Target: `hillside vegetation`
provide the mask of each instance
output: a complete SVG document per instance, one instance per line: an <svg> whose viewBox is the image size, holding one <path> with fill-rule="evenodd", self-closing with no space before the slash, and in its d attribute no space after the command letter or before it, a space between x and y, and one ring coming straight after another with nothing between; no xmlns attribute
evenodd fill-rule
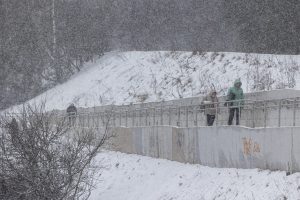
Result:
<svg viewBox="0 0 300 200"><path fill-rule="evenodd" d="M159 52L142 52L134 51L132 52L114 52L108 53L99 59L85 65L82 71L72 77L65 83L57 86L30 101L32 103L37 103L46 100L46 109L64 109L72 102L81 107L91 107L99 105L118 104L126 104L138 102L161 101L201 95L208 93L212 89L216 89L219 95L225 95L228 88L233 85L233 81L237 78L241 78L243 84L242 86L245 92L288 88L300 88L299 70L300 68L300 56L261 54L230 53L224 52L173 52L169 51Z"/></svg>

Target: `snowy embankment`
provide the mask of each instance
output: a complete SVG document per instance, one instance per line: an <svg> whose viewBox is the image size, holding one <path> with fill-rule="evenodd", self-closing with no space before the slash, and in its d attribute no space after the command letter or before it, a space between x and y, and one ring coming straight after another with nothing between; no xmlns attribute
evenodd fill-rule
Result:
<svg viewBox="0 0 300 200"><path fill-rule="evenodd" d="M101 172L101 174L98 178L96 188L92 193L90 200L98 200L102 199L109 200L203 200L243 200L247 199L266 200L285 200L287 199L296 200L300 199L300 173L296 173L286 177L286 172L273 172L266 170L261 170L255 169L251 170L233 169L225 169L211 168L198 165L183 164L166 160L150 158L136 155L131 155L115 152L103 152L98 155L97 159L104 168Z"/></svg>
<svg viewBox="0 0 300 200"><path fill-rule="evenodd" d="M64 109L71 103L75 103L77 107L89 107L112 104L127 104L131 102L143 102L169 100L206 94L211 88L215 88L220 94L224 94L236 78L242 78L244 92L285 88L300 88L300 56L233 53L198 53L194 55L190 52L112 52L95 61L86 65L82 71L75 75L67 82L57 86L28 102L39 104L46 100L46 110L59 109ZM264 199L284 200L289 199L295 200L300 199L300 174L298 173L286 177L285 172L274 172L259 170L217 169L196 165L191 165L133 155L129 155L112 152L103 152L96 157L105 168L99 177L96 188L90 199L121 200L201 200Z"/></svg>
<svg viewBox="0 0 300 200"><path fill-rule="evenodd" d="M82 71L72 77L66 83L59 85L35 98L29 102L38 104L42 101L46 100L46 110L59 109L65 109L70 103L74 103L78 107L89 107L112 104L127 104L131 102L143 102L167 100L196 96L202 94L206 94L211 88L215 88L221 95L226 93L228 87L232 86L234 80L240 77L243 82L243 89L247 92L251 91L277 89L282 88L300 88L299 70L300 66L300 55L281 55L254 54L219 52L215 53L169 52L167 51L163 52L112 52L107 54L91 63L87 63Z"/></svg>

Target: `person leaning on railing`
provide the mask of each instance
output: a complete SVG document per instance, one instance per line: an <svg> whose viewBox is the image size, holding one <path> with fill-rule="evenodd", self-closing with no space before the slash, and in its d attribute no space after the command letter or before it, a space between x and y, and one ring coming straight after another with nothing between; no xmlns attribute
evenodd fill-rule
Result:
<svg viewBox="0 0 300 200"><path fill-rule="evenodd" d="M229 107L229 114L228 125L232 125L233 117L234 119L234 114L236 114L236 125L239 125L240 123L241 109L243 108L244 102L244 95L242 87L241 89L242 83L240 79L236 79L234 83L234 86L230 88L227 95L227 99L225 105Z"/></svg>
<svg viewBox="0 0 300 200"><path fill-rule="evenodd" d="M207 122L207 126L212 126L214 122L216 114L217 114L217 106L218 102L217 93L215 90L212 90L208 95L204 97L201 103L201 106L203 110L204 108L204 113L206 116Z"/></svg>

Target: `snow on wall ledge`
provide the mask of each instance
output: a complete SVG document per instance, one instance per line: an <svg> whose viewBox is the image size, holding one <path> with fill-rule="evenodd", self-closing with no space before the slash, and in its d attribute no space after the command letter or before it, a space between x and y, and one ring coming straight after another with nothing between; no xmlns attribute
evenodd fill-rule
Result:
<svg viewBox="0 0 300 200"><path fill-rule="evenodd" d="M252 129L248 128L231 126L211 127L180 128L164 126L156 127L117 128L114 130L117 136L113 139L112 143L115 150L126 153L130 153L188 163L194 163L212 167L225 168L243 168L248 169L253 168L257 168L273 170L281 170L293 172L300 172L300 148L298 144L300 143L300 127L266 128L260 128Z"/></svg>
<svg viewBox="0 0 300 200"><path fill-rule="evenodd" d="M245 92L286 88L299 88L300 81L299 77L300 59L300 55L284 55L254 54L219 52L213 52L203 53L159 51L155 52L112 52L107 54L91 63L87 63L83 70L72 77L69 81L53 88L28 102L40 104L39 103L46 100L46 110L59 109L65 109L70 103L74 103L79 107L89 107L113 104L121 105L130 103L169 100L196 96L207 93L211 88L215 88L220 95L224 95L235 79L240 77L243 83L243 88Z"/></svg>

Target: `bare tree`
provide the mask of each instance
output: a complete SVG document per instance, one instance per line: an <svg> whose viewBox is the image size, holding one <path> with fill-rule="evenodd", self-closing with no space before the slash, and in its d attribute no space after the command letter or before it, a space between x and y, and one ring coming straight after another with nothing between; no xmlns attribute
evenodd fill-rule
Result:
<svg viewBox="0 0 300 200"><path fill-rule="evenodd" d="M99 149L105 142L108 138L108 126L105 127L102 132L96 134L101 136L95 138L95 130L75 128L76 130L66 125L65 119L52 114L44 112L43 106L39 107L26 106L22 113L17 115L7 115L1 119L0 166L0 199L87 199L93 186L93 175L95 171L91 169L93 160Z"/></svg>

